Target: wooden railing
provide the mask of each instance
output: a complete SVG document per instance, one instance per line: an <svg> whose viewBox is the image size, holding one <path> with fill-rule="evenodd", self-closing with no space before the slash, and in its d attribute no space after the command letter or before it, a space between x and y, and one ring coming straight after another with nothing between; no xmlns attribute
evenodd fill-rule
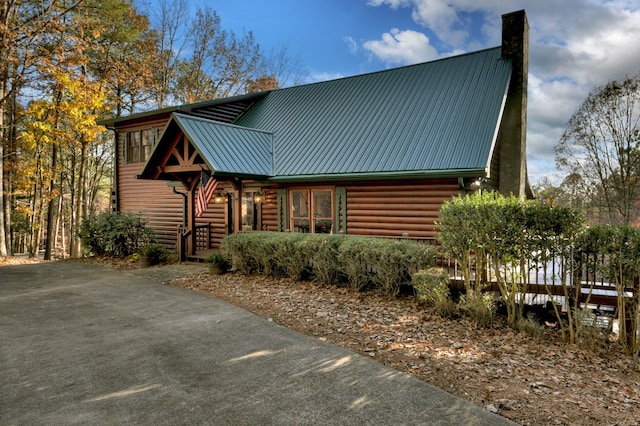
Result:
<svg viewBox="0 0 640 426"><path fill-rule="evenodd" d="M177 237L177 251L179 259L181 262L186 260L188 254L194 254L200 250L208 250L211 245L211 237L210 224L208 221L206 224L200 225L196 225L195 230L195 246L191 248L192 235L191 230L183 226L178 226Z"/></svg>
<svg viewBox="0 0 640 426"><path fill-rule="evenodd" d="M525 263L525 271L527 283L526 296L529 304L538 304L549 296L561 298L565 295L562 279L563 276L567 286L572 294L577 294L581 304L588 304L598 309L603 308L610 310L616 306L618 294L615 284L603 272L608 261L607 257L591 255L578 258L573 252L548 255L544 266L541 261L529 260ZM448 271L451 278L451 289L464 290L464 281L462 271L457 262L445 256L438 250L436 257L436 265ZM488 259L479 259L475 258L471 270L471 279L475 279L475 271L483 271L482 281L486 291L499 291L498 285L493 276L491 264ZM624 296L630 298L634 297L640 289L640 277L635 277L632 284L624 288ZM438 241L433 238L404 237L383 237L388 238L407 239L438 247Z"/></svg>

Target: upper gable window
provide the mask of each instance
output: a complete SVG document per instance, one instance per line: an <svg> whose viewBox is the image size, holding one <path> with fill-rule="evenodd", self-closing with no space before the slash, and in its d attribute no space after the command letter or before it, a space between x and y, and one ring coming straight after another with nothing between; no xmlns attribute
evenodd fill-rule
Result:
<svg viewBox="0 0 640 426"><path fill-rule="evenodd" d="M158 128L151 128L123 133L121 136L121 140L125 163L129 163L144 162L148 160L158 139Z"/></svg>

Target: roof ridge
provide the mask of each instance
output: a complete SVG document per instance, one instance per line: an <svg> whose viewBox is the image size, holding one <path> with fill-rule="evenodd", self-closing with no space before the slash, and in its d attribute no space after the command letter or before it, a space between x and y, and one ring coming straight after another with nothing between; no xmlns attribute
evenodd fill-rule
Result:
<svg viewBox="0 0 640 426"><path fill-rule="evenodd" d="M260 92L265 94L309 86L352 79L385 73L422 66L433 64L444 61L452 60L469 56L488 52L494 50L501 50L501 46L496 46L474 51L461 53L443 57L428 61L421 62L378 70L363 73L344 76L327 80L318 81L275 89L270 91Z"/></svg>
<svg viewBox="0 0 640 426"><path fill-rule="evenodd" d="M264 133L273 136L274 132L266 130L253 128L239 125L231 123L227 123L211 119L190 114L184 111L178 111L171 114L171 115L180 119L184 117L188 119L202 121L207 123L212 124L229 127L255 132Z"/></svg>

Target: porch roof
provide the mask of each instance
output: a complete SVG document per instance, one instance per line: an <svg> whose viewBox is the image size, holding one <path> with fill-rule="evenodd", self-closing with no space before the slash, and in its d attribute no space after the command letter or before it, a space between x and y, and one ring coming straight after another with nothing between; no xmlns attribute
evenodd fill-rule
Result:
<svg viewBox="0 0 640 426"><path fill-rule="evenodd" d="M224 176L262 178L273 176L272 134L268 132L246 128L202 118L177 113L173 113L157 145L138 178L154 178L173 180L172 176L157 175L156 170L164 165L162 161L166 156L167 150L181 133L185 136L196 151L202 161L212 172L216 176Z"/></svg>

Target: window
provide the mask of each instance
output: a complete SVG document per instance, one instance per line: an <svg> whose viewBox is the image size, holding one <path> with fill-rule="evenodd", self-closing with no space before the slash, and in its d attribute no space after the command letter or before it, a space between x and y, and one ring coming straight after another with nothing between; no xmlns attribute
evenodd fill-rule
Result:
<svg viewBox="0 0 640 426"><path fill-rule="evenodd" d="M150 129L138 130L122 134L122 141L124 142L123 151L125 155L125 162L128 163L143 162L148 160L158 139L158 128L152 128Z"/></svg>
<svg viewBox="0 0 640 426"><path fill-rule="evenodd" d="M333 200L332 191L327 189L315 189L311 190L294 190L290 191L291 219L291 228L294 232L311 233L331 233L333 230Z"/></svg>
<svg viewBox="0 0 640 426"><path fill-rule="evenodd" d="M147 161L150 157L153 149L157 140L157 135L158 133L156 127L151 129L146 129L141 131L141 139L142 144L140 161Z"/></svg>
<svg viewBox="0 0 640 426"><path fill-rule="evenodd" d="M127 135L127 163L141 162L140 155L140 132L129 132Z"/></svg>
<svg viewBox="0 0 640 426"><path fill-rule="evenodd" d="M253 198L253 193L243 193L242 196L241 214L242 220L242 231L249 231L256 230L256 214L255 204Z"/></svg>

